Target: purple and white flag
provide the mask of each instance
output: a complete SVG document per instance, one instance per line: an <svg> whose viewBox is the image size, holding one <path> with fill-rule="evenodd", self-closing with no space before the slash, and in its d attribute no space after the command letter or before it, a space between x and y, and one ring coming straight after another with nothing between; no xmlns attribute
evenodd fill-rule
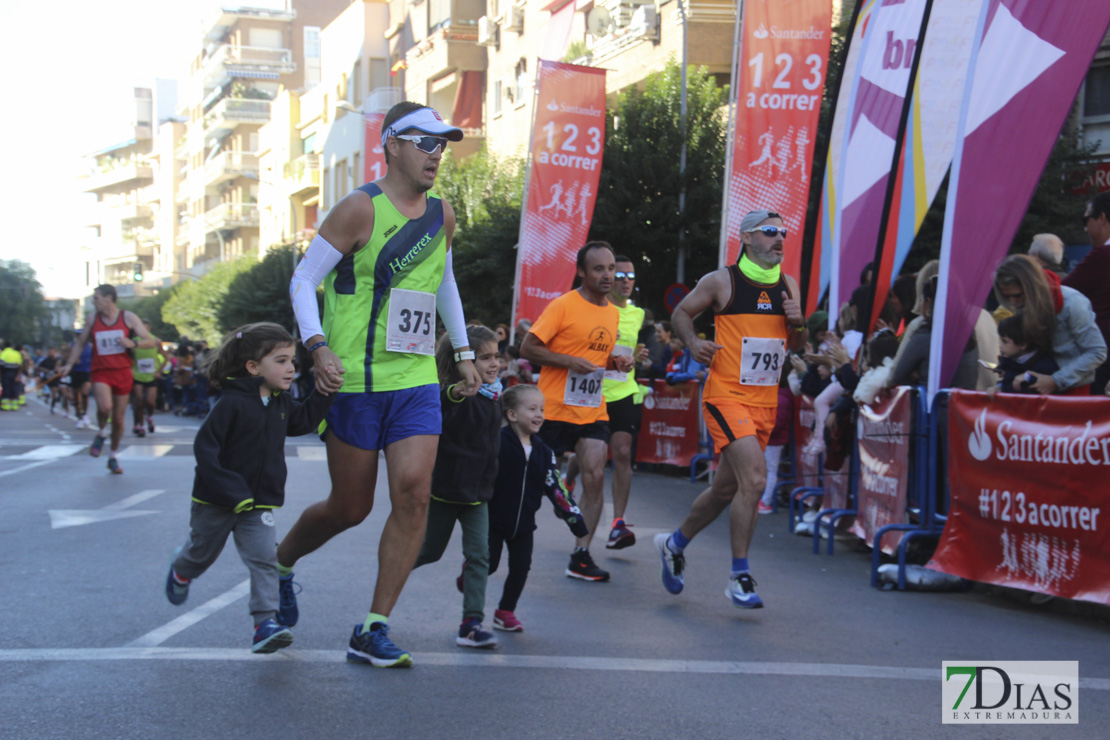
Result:
<svg viewBox="0 0 1110 740"><path fill-rule="evenodd" d="M832 251L829 312L831 319L858 285L862 269L875 256L890 174L895 165L896 143L909 88L916 47L919 41L928 0L882 0L880 7L872 14L849 103L848 133L842 144Z"/></svg>
<svg viewBox="0 0 1110 740"><path fill-rule="evenodd" d="M1110 21L1110 3L1105 0L1072 0L1065 5L1037 0L987 0L980 15L960 117L959 131L949 184L942 241L940 277L934 311L928 390L930 399L950 381L992 284L994 271L1013 240L1053 146Z"/></svg>

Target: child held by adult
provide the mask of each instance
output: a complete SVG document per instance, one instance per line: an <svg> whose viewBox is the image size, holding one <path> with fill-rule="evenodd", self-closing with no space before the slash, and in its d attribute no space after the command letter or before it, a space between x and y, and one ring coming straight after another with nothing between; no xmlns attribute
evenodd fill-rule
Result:
<svg viewBox="0 0 1110 740"><path fill-rule="evenodd" d="M1021 315L1016 315L1004 319L998 324L999 346L1000 355L996 371L1001 375L997 390L1008 393L1023 393L1036 394L1037 390L1030 388L1031 382L1027 372L1050 375L1058 371L1059 367L1052 355L1038 347L1032 346L1026 336Z"/></svg>
<svg viewBox="0 0 1110 740"><path fill-rule="evenodd" d="M255 624L252 653L271 653L292 643L296 615L281 612L274 512L283 505L287 473L284 448L286 436L299 436L315 431L329 409L334 396L311 394L302 405L293 401L288 391L294 376L295 341L284 328L274 323L260 322L240 327L226 336L208 370L211 381L223 388L223 394L204 421L195 438L194 451L197 462L190 517L190 532L185 545L176 551L164 586L168 600L178 606L186 601L192 580L204 573L215 561L233 532L236 546L250 573L251 592L249 607Z"/></svg>
<svg viewBox="0 0 1110 740"><path fill-rule="evenodd" d="M475 351L474 366L483 382L479 389L466 391L460 386L461 376L457 368L454 350L446 334L436 347L436 360L441 388L442 427L432 480L426 532L415 568L440 560L450 540L456 521L462 525L463 566L463 616L455 642L461 647L496 648L497 638L483 627L486 585L489 571L489 517L487 503L492 497L497 470L502 386L498 378L499 362L497 336L485 326L471 326L467 328L468 344Z"/></svg>
<svg viewBox="0 0 1110 740"><path fill-rule="evenodd" d="M499 565L503 546L508 550L508 572L498 608L494 613L494 628L504 631L520 632L524 626L514 614L530 569L533 547L533 533L536 528L535 513L540 508L543 496L547 496L553 503L556 516L565 520L575 537L584 537L589 533L578 507L564 486L554 452L537 434L544 420L544 396L535 385L518 385L507 390L502 399L506 425L501 428L499 463L493 497L489 506L489 574L495 572Z"/></svg>

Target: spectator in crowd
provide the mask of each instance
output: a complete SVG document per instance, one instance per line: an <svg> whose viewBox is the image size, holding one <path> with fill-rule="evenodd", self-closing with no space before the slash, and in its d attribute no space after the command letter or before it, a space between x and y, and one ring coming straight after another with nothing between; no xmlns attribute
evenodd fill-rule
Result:
<svg viewBox="0 0 1110 740"><path fill-rule="evenodd" d="M808 339L807 341L808 347L807 351L814 352L819 352L821 343L825 340L828 329L828 315L826 311L818 310L813 313L807 320Z"/></svg>
<svg viewBox="0 0 1110 740"><path fill-rule="evenodd" d="M1110 347L1110 191L1099 194L1087 205L1083 219L1086 230L1093 248L1067 277L1061 281L1064 286L1077 290L1089 299L1096 318L1097 325L1106 344ZM1099 395L1110 388L1110 359L1102 363L1097 370L1091 389L1092 395Z"/></svg>
<svg viewBox="0 0 1110 740"><path fill-rule="evenodd" d="M791 389L790 377L796 368L788 361L784 365L778 391L778 402L775 425L764 450L764 457L767 467L766 486L757 507L758 514L768 514L773 512L773 496L778 483L780 462L783 450L793 437L794 413L794 393ZM796 360L796 356L790 354L789 359Z"/></svg>
<svg viewBox="0 0 1110 740"><path fill-rule="evenodd" d="M895 279L891 287L883 314L883 324L890 327L898 338L902 336L908 326L916 316L913 310L917 295L915 275L902 275ZM881 324L876 328L882 328Z"/></svg>
<svg viewBox="0 0 1110 740"><path fill-rule="evenodd" d="M926 385L928 381L929 360L934 306L937 289L938 279L935 275L927 280L922 291L921 314L923 320L911 338L903 339L902 346L895 359L889 382L891 386L906 385ZM978 387L978 373L977 368L978 350L974 334L970 338L959 361L953 378L947 387L974 390Z"/></svg>
<svg viewBox="0 0 1110 740"><path fill-rule="evenodd" d="M998 323L999 346L1000 350L997 371L1002 376L997 385L999 390L1009 393L1035 393L1029 387L1027 372L1031 371L1049 375L1058 371L1059 367L1054 358L1044 349L1031 345L1025 334L1021 316L1011 316Z"/></svg>
<svg viewBox="0 0 1110 740"><path fill-rule="evenodd" d="M672 340L674 335L672 325L666 321L655 322L654 337L654 344L648 344L649 356L651 363L651 368L647 371L646 378L665 378L669 364L673 358Z"/></svg>
<svg viewBox="0 0 1110 740"><path fill-rule="evenodd" d="M681 339L676 336L670 342L671 358L665 377L666 382L671 385L687 382L702 382L706 376L706 367L694 359L689 348L682 343Z"/></svg>
<svg viewBox="0 0 1110 740"><path fill-rule="evenodd" d="M509 345L509 338L510 330L509 326L501 322L494 327L494 332L497 337L499 354L505 352Z"/></svg>
<svg viewBox="0 0 1110 740"><path fill-rule="evenodd" d="M1028 250L1029 256L1033 257L1042 268L1053 273L1059 278L1063 278L1067 271L1063 264L1064 252L1064 245L1062 240L1054 234L1045 233L1035 235Z"/></svg>
<svg viewBox="0 0 1110 740"><path fill-rule="evenodd" d="M1000 304L1021 315L1025 337L1032 347L1049 347L1060 369L1053 374L1029 373L1035 379L1029 386L1039 394L1064 393L1071 395L1088 395L1097 368L1107 359L1107 345L1095 322L1095 315L1090 302L1081 292L1067 286L1051 287L1045 272L1036 261L1025 255L1011 255L1004 259L995 273L994 288Z"/></svg>

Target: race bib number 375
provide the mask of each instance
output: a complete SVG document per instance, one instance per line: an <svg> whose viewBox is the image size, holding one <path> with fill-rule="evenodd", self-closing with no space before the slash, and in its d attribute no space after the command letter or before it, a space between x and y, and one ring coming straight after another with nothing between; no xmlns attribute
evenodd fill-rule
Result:
<svg viewBox="0 0 1110 740"><path fill-rule="evenodd" d="M387 320L386 348L388 351L426 355L434 355L434 335L436 303L435 294L394 288L391 292Z"/></svg>

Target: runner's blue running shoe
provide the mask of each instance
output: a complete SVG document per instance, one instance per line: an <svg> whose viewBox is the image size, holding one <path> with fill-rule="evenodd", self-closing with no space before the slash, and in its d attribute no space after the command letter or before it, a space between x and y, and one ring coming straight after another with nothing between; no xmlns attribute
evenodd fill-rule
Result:
<svg viewBox="0 0 1110 740"><path fill-rule="evenodd" d="M106 441L106 437L97 433L89 449L89 454L93 457L98 457L101 455L102 449Z"/></svg>
<svg viewBox="0 0 1110 740"><path fill-rule="evenodd" d="M300 589L300 585L293 581L293 573L279 577L279 596L280 600L279 609L276 616L276 623L291 628L297 624L299 617L299 610L297 604L296 594Z"/></svg>
<svg viewBox="0 0 1110 740"><path fill-rule="evenodd" d="M725 594L735 607L751 609L763 608L764 604L755 591L756 583L749 573L744 573L730 579Z"/></svg>
<svg viewBox="0 0 1110 740"><path fill-rule="evenodd" d="M350 640L346 659L351 662L368 663L377 667L411 667L412 663L411 655L406 651L399 649L388 637L389 626L379 622L378 628L367 631L363 631L363 624L357 624Z"/></svg>
<svg viewBox="0 0 1110 740"><path fill-rule="evenodd" d="M251 649L253 653L268 654L291 645L294 637L292 632L286 627L278 624L272 619L268 619L256 626Z"/></svg>
<svg viewBox="0 0 1110 740"><path fill-rule="evenodd" d="M110 457L107 462L107 467L111 474L122 474L123 471L115 457Z"/></svg>
<svg viewBox="0 0 1110 740"><path fill-rule="evenodd" d="M672 594L678 594L683 590L684 584L683 572L685 566L684 555L680 553L675 553L671 551L667 544L669 537L669 533L657 533L652 541L660 555L662 563L662 579L665 589Z"/></svg>

